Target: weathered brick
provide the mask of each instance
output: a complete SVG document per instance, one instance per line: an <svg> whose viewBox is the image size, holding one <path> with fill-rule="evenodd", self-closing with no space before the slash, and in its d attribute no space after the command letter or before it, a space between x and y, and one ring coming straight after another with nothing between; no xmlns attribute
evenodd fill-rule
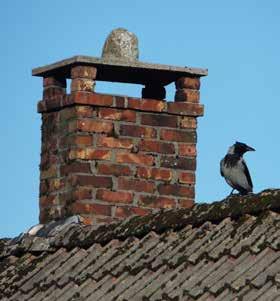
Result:
<svg viewBox="0 0 280 301"><path fill-rule="evenodd" d="M61 176L66 176L71 173L89 173L91 172L90 165L89 163L85 163L79 162L76 161L76 162L67 163L66 165L62 165L60 168L60 172Z"/></svg>
<svg viewBox="0 0 280 301"><path fill-rule="evenodd" d="M127 125L121 124L120 127L120 135L125 136L137 137L146 138L155 138L157 133L156 129L151 127L146 127L134 125Z"/></svg>
<svg viewBox="0 0 280 301"><path fill-rule="evenodd" d="M194 198L194 188L192 187L187 187L182 185L174 184L159 184L158 186L158 190L159 194L164 195L170 195L183 197Z"/></svg>
<svg viewBox="0 0 280 301"><path fill-rule="evenodd" d="M72 199L75 200L80 200L91 199L92 197L92 190L88 188L83 187L79 187L73 191L72 194Z"/></svg>
<svg viewBox="0 0 280 301"><path fill-rule="evenodd" d="M165 108L166 102L158 100L146 99L140 99L132 98L128 98L128 102L127 107L130 108L138 110L156 112L162 112Z"/></svg>
<svg viewBox="0 0 280 301"><path fill-rule="evenodd" d="M96 198L101 200L104 201L114 203L132 203L133 199L133 193L128 192L116 191L111 191L103 189L98 189L97 191Z"/></svg>
<svg viewBox="0 0 280 301"><path fill-rule="evenodd" d="M110 160L111 158L111 151L107 150L98 149L94 148L76 148L78 149L74 149L70 150L69 155L69 159L71 160L75 159L90 160Z"/></svg>
<svg viewBox="0 0 280 301"><path fill-rule="evenodd" d="M175 101L189 102L192 103L198 103L200 99L200 93L198 90L188 89L178 89L175 94Z"/></svg>
<svg viewBox="0 0 280 301"><path fill-rule="evenodd" d="M154 140L141 140L138 145L140 151L152 152L159 153L170 154L174 154L175 152L175 148L174 144L170 143L162 142Z"/></svg>
<svg viewBox="0 0 280 301"><path fill-rule="evenodd" d="M71 84L71 93L79 91L93 92L94 87L95 85L95 81L91 79L83 78L74 78L76 79L72 79Z"/></svg>
<svg viewBox="0 0 280 301"><path fill-rule="evenodd" d="M72 204L72 208L71 212L74 214L91 214L100 215L111 216L111 205L99 204L86 203L74 202L76 203Z"/></svg>
<svg viewBox="0 0 280 301"><path fill-rule="evenodd" d="M204 112L204 106L200 104L195 103L183 102L168 102L167 105L167 109L168 113L181 115L190 116L203 116Z"/></svg>
<svg viewBox="0 0 280 301"><path fill-rule="evenodd" d="M113 182L112 184L112 179L113 178L104 176L86 175L73 175L71 179L71 183L72 185L89 186L100 188L112 188Z"/></svg>
<svg viewBox="0 0 280 301"><path fill-rule="evenodd" d="M154 165L154 157L149 155L136 154L130 153L117 153L116 156L116 162L119 163L129 163L141 165L146 165L150 166Z"/></svg>
<svg viewBox="0 0 280 301"><path fill-rule="evenodd" d="M81 119L83 120L79 120L71 121L69 124L69 131L81 131L85 132L104 133L111 133L113 130L113 123L87 119Z"/></svg>
<svg viewBox="0 0 280 301"><path fill-rule="evenodd" d="M71 68L71 77L72 79L77 78L83 78L94 79L96 78L97 70L95 67L89 66L75 66Z"/></svg>
<svg viewBox="0 0 280 301"><path fill-rule="evenodd" d="M76 104L92 105L99 106L111 106L113 103L113 96L111 95L102 94L85 92L83 91L78 91L80 92L75 92L68 96L68 99L66 99L67 103L67 105Z"/></svg>
<svg viewBox="0 0 280 301"><path fill-rule="evenodd" d="M118 179L118 189L123 190L130 190L140 192L153 193L155 190L155 183L150 181L127 178L124 178L122 177Z"/></svg>
<svg viewBox="0 0 280 301"><path fill-rule="evenodd" d="M146 207L157 208L175 208L176 206L176 200L172 198L162 197L160 197L152 195L151 196L147 195L140 195L139 198L139 205Z"/></svg>
<svg viewBox="0 0 280 301"><path fill-rule="evenodd" d="M73 141L72 145L83 146L88 146L93 144L93 136L89 135L77 135L70 137L72 138L71 140Z"/></svg>
<svg viewBox="0 0 280 301"><path fill-rule="evenodd" d="M181 130L177 130L161 129L160 134L160 138L163 140L173 141L191 143L195 143L197 138L196 136L196 132L191 130L192 131Z"/></svg>
<svg viewBox="0 0 280 301"><path fill-rule="evenodd" d="M179 144L178 147L178 152L179 156L196 156L197 152L196 154L196 145L194 144Z"/></svg>
<svg viewBox="0 0 280 301"><path fill-rule="evenodd" d="M129 166L118 164L105 164L101 163L97 165L97 170L99 174L113 175L116 176L127 176L132 175L133 172Z"/></svg>
<svg viewBox="0 0 280 301"><path fill-rule="evenodd" d="M192 89L199 90L200 88L200 78L198 77L180 77L175 83L176 88L179 89L187 88Z"/></svg>
<svg viewBox="0 0 280 301"><path fill-rule="evenodd" d="M179 183L188 184L194 184L195 182L195 173L187 172L180 172L178 175L178 179Z"/></svg>
<svg viewBox="0 0 280 301"><path fill-rule="evenodd" d="M71 119L81 117L79 118L93 117L93 108L89 106L75 106L71 107L65 108L64 109L60 111L60 121L66 121Z"/></svg>
<svg viewBox="0 0 280 301"><path fill-rule="evenodd" d="M167 115L149 114L142 114L141 117L141 124L146 125L153 126L168 127L172 127L176 128L177 126L177 121L178 117L173 115Z"/></svg>
<svg viewBox="0 0 280 301"><path fill-rule="evenodd" d="M61 103L62 103L63 95L65 95L66 91L65 87L55 86L48 86L43 89L43 98L46 102L47 111L53 108L60 107Z"/></svg>
<svg viewBox="0 0 280 301"><path fill-rule="evenodd" d="M136 215L139 216L143 216L148 214L151 213L151 210L138 207L129 207L123 206L121 207L117 207L115 212L115 216L119 218L126 218L130 216Z"/></svg>
<svg viewBox="0 0 280 301"><path fill-rule="evenodd" d="M55 178L57 179L49 179L48 182L48 192L53 192L57 191L61 189L65 186L65 180L63 179L59 179Z"/></svg>
<svg viewBox="0 0 280 301"><path fill-rule="evenodd" d="M115 96L115 101L116 107L124 108L125 106L125 101L126 97L119 96Z"/></svg>
<svg viewBox="0 0 280 301"><path fill-rule="evenodd" d="M180 127L186 129L196 129L197 127L197 119L194 117L182 117L180 123Z"/></svg>
<svg viewBox="0 0 280 301"><path fill-rule="evenodd" d="M130 122L135 122L136 120L136 112L131 110L119 110L111 108L100 108L98 113L98 117L104 119L114 120L118 120Z"/></svg>
<svg viewBox="0 0 280 301"><path fill-rule="evenodd" d="M39 202L40 207L47 207L55 205L59 203L58 200L58 195L47 195L49 196L44 196L40 197Z"/></svg>
<svg viewBox="0 0 280 301"><path fill-rule="evenodd" d="M193 199L178 199L178 203L180 208L191 208L194 206L194 202Z"/></svg>
<svg viewBox="0 0 280 301"><path fill-rule="evenodd" d="M44 170L41 168L40 180L41 179L46 179L50 178L57 177L57 166L55 165L51 165L48 169Z"/></svg>
<svg viewBox="0 0 280 301"><path fill-rule="evenodd" d="M160 162L160 166L162 167L174 169L180 169L192 171L196 169L196 162L195 158L178 157L166 156L162 156Z"/></svg>
<svg viewBox="0 0 280 301"><path fill-rule="evenodd" d="M142 167L138 167L137 170L137 177L149 179L167 181L171 181L172 177L172 172L171 170L156 168L150 168Z"/></svg>
<svg viewBox="0 0 280 301"><path fill-rule="evenodd" d="M46 180L41 180L40 183L40 196L41 196L47 193L48 191L48 181Z"/></svg>
<svg viewBox="0 0 280 301"><path fill-rule="evenodd" d="M99 136L98 138L97 145L100 146L111 148L120 148L129 149L133 148L134 144L133 145L133 140L128 138L117 138L113 137Z"/></svg>

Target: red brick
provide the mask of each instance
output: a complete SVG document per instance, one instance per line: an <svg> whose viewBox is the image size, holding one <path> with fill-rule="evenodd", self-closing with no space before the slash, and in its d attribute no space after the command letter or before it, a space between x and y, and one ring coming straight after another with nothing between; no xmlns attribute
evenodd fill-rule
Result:
<svg viewBox="0 0 280 301"><path fill-rule="evenodd" d="M177 130L161 129L160 134L160 138L163 140L173 141L191 143L195 143L196 141L196 133L195 131Z"/></svg>
<svg viewBox="0 0 280 301"><path fill-rule="evenodd" d="M39 201L40 207L47 207L52 206L58 204L58 196L56 195L51 195L47 196L44 196L40 197Z"/></svg>
<svg viewBox="0 0 280 301"><path fill-rule="evenodd" d="M125 106L125 101L126 97L119 96L115 96L115 101L116 107L124 108Z"/></svg>
<svg viewBox="0 0 280 301"><path fill-rule="evenodd" d="M180 77L175 83L176 88L179 89L187 88L192 89L199 90L200 88L200 78L196 77Z"/></svg>
<svg viewBox="0 0 280 301"><path fill-rule="evenodd" d="M75 131L77 130L85 132L105 133L111 133L113 130L113 123L87 119L82 119L84 120L76 120L69 123L69 131Z"/></svg>
<svg viewBox="0 0 280 301"><path fill-rule="evenodd" d="M150 166L154 165L154 157L149 155L145 155L129 153L117 153L116 156L116 162L119 163L129 163L141 165L146 165Z"/></svg>
<svg viewBox="0 0 280 301"><path fill-rule="evenodd" d="M174 169L181 169L185 170L194 171L196 168L196 162L195 158L178 157L166 156L162 156L160 162L160 166L162 167Z"/></svg>
<svg viewBox="0 0 280 301"><path fill-rule="evenodd" d="M67 102L68 105L75 104L93 105L98 106L111 106L113 103L113 96L111 95L102 94L85 92L83 91L79 91L81 92L76 92L69 95Z"/></svg>
<svg viewBox="0 0 280 301"><path fill-rule="evenodd" d="M111 137L101 136L99 137L98 138L97 145L100 146L111 148L120 148L129 149L133 148L134 144L132 139L124 138L117 138Z"/></svg>
<svg viewBox="0 0 280 301"><path fill-rule="evenodd" d="M129 166L122 165L118 164L98 164L97 169L98 173L101 174L111 175L118 176L127 176L132 175L133 171L131 170Z"/></svg>
<svg viewBox="0 0 280 301"><path fill-rule="evenodd" d="M67 163L67 164L60 167L60 170L61 176L66 176L71 173L89 173L91 172L90 165L89 163L73 162L71 163Z"/></svg>
<svg viewBox="0 0 280 301"><path fill-rule="evenodd" d="M171 170L156 168L150 168L142 167L138 167L137 170L137 176L141 178L151 179L158 180L167 181L171 181L172 177L172 172Z"/></svg>
<svg viewBox="0 0 280 301"><path fill-rule="evenodd" d="M67 148L71 146L89 146L93 145L94 139L93 141L93 136L89 134L79 134L75 133L74 135L70 136L62 137L59 142L60 142L60 148Z"/></svg>
<svg viewBox="0 0 280 301"><path fill-rule="evenodd" d="M195 117L182 117L181 121L180 122L180 127L186 129L196 129L197 127L197 121Z"/></svg>
<svg viewBox="0 0 280 301"><path fill-rule="evenodd" d="M141 192L153 193L155 190L155 184L156 183L143 180L134 179L126 178L119 178L118 181L118 189L123 190L130 190L134 191Z"/></svg>
<svg viewBox="0 0 280 301"><path fill-rule="evenodd" d="M166 102L158 100L146 99L144 99L128 98L128 103L127 107L130 108L143 111L160 112L164 111L166 104Z"/></svg>
<svg viewBox="0 0 280 301"><path fill-rule="evenodd" d="M178 154L181 156L196 156L197 152L196 154L196 145L194 144L179 144L178 149Z"/></svg>
<svg viewBox="0 0 280 301"><path fill-rule="evenodd" d="M88 146L93 144L93 136L87 135L75 135L73 141L75 145L79 145Z"/></svg>
<svg viewBox="0 0 280 301"><path fill-rule="evenodd" d="M111 108L100 108L99 110L98 117L104 119L114 120L118 120L130 122L135 122L136 120L136 112L131 110L119 110Z"/></svg>
<svg viewBox="0 0 280 301"><path fill-rule="evenodd" d="M77 200L91 199L92 197L92 190L88 188L82 187L78 187L77 189L72 192L72 199L76 201Z"/></svg>
<svg viewBox="0 0 280 301"><path fill-rule="evenodd" d="M89 214L102 215L111 216L111 208L113 208L109 205L98 204L86 203L82 203L76 202L72 205L72 210L70 211L74 214Z"/></svg>
<svg viewBox="0 0 280 301"><path fill-rule="evenodd" d="M97 68L90 66L75 66L71 68L71 77L72 79L77 78L84 78L95 79L96 77L97 72Z"/></svg>
<svg viewBox="0 0 280 301"><path fill-rule="evenodd" d="M175 94L175 101L178 101L194 103L198 103L200 99L200 93L198 90L188 89L178 89Z"/></svg>
<svg viewBox="0 0 280 301"><path fill-rule="evenodd" d="M172 127L176 128L177 126L177 116L168 115L150 114L142 114L141 117L141 124L146 125L153 126L168 127Z"/></svg>
<svg viewBox="0 0 280 301"><path fill-rule="evenodd" d="M139 150L142 151L159 153L170 154L174 154L175 152L175 148L174 144L171 143L161 142L153 140L141 140L139 143Z"/></svg>
<svg viewBox="0 0 280 301"><path fill-rule="evenodd" d="M120 134L123 136L128 136L146 138L155 138L157 133L157 132L154 128L150 127L146 127L134 125L127 125L121 124L120 127Z"/></svg>
<svg viewBox="0 0 280 301"><path fill-rule="evenodd" d="M43 91L43 97L45 101L47 111L55 110L56 109L61 107L61 102L63 93L66 93L61 89L63 88L49 88Z"/></svg>
<svg viewBox="0 0 280 301"><path fill-rule="evenodd" d="M195 173L187 172L180 172L178 176L179 182L179 183L188 184L194 184L195 182Z"/></svg>
<svg viewBox="0 0 280 301"><path fill-rule="evenodd" d="M176 184L159 184L158 186L158 190L159 194L164 195L170 195L184 197L194 198L194 188L192 187L188 187Z"/></svg>
<svg viewBox="0 0 280 301"><path fill-rule="evenodd" d="M73 185L90 186L100 188L112 188L113 182L112 184L112 179L113 178L104 176L86 175L73 175L71 179L71 184Z"/></svg>
<svg viewBox="0 0 280 301"><path fill-rule="evenodd" d="M184 102L169 102L167 105L167 109L168 113L175 114L183 115L188 116L203 116L204 112L204 106L200 104Z"/></svg>
<svg viewBox="0 0 280 301"><path fill-rule="evenodd" d="M74 149L70 150L69 155L69 159L71 160L75 159L90 160L110 160L111 158L111 151L107 150L98 149L92 148L86 148L84 149L80 148L78 149Z"/></svg>
<svg viewBox="0 0 280 301"><path fill-rule="evenodd" d="M194 202L193 199L178 199L178 203L180 208L191 208L194 206Z"/></svg>
<svg viewBox="0 0 280 301"><path fill-rule="evenodd" d="M139 205L146 207L157 208L175 208L176 206L176 200L172 198L162 197L155 196L151 195L152 196L146 195L140 195L139 198Z"/></svg>
<svg viewBox="0 0 280 301"><path fill-rule="evenodd" d="M115 191L111 191L102 189L98 189L97 191L96 198L101 200L103 201L115 203L132 203L133 199L133 193L127 192Z"/></svg>
<svg viewBox="0 0 280 301"><path fill-rule="evenodd" d="M115 216L119 218L126 218L133 215L142 216L146 215L152 212L151 211L151 210L138 207L127 207L123 206L121 207L117 207L115 212Z"/></svg>
<svg viewBox="0 0 280 301"><path fill-rule="evenodd" d="M48 181L46 180L41 180L40 183L40 189L39 187L40 192L40 196L41 196L47 193L48 191Z"/></svg>

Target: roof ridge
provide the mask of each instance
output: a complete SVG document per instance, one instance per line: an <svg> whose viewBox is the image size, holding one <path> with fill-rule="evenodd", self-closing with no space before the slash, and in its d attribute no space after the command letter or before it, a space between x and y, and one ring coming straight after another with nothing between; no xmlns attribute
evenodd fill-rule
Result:
<svg viewBox="0 0 280 301"><path fill-rule="evenodd" d="M63 231L59 231L61 227L55 231L51 231L52 235L43 237L37 235L22 234L18 237L12 240L6 241L1 241L0 248L0 257L5 257L14 254L19 255L27 251L33 252L54 251L58 248L63 247L70 249L77 247L87 248L96 243L104 245L113 240L124 240L130 237L142 238L149 233L153 231L157 235L170 230L177 231L189 225L193 227L198 227L207 222L218 223L227 218L237 219L243 216L250 215L257 216L264 212L271 211L280 213L280 189L267 189L257 194L250 194L245 196L233 195L219 202L196 204L190 209L183 208L177 209L163 209L155 213L141 217L137 216L130 218L120 222L97 226L82 226L78 223L73 224L69 224L63 227Z"/></svg>

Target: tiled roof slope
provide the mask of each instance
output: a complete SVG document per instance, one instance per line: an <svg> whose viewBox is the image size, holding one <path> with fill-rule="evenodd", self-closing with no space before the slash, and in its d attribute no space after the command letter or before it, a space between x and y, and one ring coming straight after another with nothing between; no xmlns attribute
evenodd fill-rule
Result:
<svg viewBox="0 0 280 301"><path fill-rule="evenodd" d="M104 226L97 228L75 224L59 227L47 226L35 236L24 235L14 240L1 240L0 245L0 300L37 300L78 301L93 300L193 300L247 300L280 300L280 214L280 190L267 190L259 194L244 197L234 196L218 203L197 205L190 210L185 209L162 211L156 214L144 217L136 217L121 223Z"/></svg>

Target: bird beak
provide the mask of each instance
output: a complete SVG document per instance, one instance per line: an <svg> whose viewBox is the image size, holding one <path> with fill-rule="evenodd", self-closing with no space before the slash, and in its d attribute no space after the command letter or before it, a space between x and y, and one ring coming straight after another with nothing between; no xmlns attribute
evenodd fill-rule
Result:
<svg viewBox="0 0 280 301"><path fill-rule="evenodd" d="M246 150L247 151L255 151L255 149L247 145Z"/></svg>

